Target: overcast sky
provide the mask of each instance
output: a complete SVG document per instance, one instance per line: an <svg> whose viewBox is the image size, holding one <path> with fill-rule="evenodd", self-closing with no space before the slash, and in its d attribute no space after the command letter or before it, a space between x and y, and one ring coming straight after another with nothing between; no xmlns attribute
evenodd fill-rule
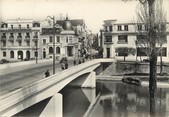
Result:
<svg viewBox="0 0 169 117"><path fill-rule="evenodd" d="M71 19L83 19L86 23L88 29L93 31L94 33L98 32L101 27L102 29L103 20L116 19L122 21L132 21L135 16L135 8L137 7L138 1L132 0L128 2L123 2L120 0L0 0L0 14L1 20L11 19L15 19L19 17L22 19L22 18L27 19L35 19L33 20L42 19L40 20L45 19L49 14L50 16L55 15L56 19L59 19L61 15L64 19L67 13L69 17ZM165 2L165 6L167 14L169 14L169 0L164 0Z"/></svg>

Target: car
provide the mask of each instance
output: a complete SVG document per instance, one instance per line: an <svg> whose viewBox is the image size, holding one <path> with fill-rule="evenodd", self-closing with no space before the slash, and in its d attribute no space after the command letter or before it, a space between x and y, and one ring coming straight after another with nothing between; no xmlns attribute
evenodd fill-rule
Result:
<svg viewBox="0 0 169 117"><path fill-rule="evenodd" d="M1 59L0 62L1 64L5 63L9 63L10 62L6 59Z"/></svg>
<svg viewBox="0 0 169 117"><path fill-rule="evenodd" d="M150 62L150 60L148 59L143 59L144 62Z"/></svg>
<svg viewBox="0 0 169 117"><path fill-rule="evenodd" d="M24 61L29 61L29 58L25 58Z"/></svg>

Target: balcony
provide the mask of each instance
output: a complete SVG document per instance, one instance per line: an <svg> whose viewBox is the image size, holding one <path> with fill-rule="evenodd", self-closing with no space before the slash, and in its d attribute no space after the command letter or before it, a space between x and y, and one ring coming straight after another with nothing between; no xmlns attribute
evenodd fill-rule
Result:
<svg viewBox="0 0 169 117"><path fill-rule="evenodd" d="M20 27L22 28L16 27L11 28L7 29L10 31L31 31L31 30L30 26L29 28L25 27Z"/></svg>
<svg viewBox="0 0 169 117"><path fill-rule="evenodd" d="M1 39L2 40L6 40L6 36L2 36Z"/></svg>
<svg viewBox="0 0 169 117"><path fill-rule="evenodd" d="M14 36L9 36L9 40L14 40Z"/></svg>
<svg viewBox="0 0 169 117"><path fill-rule="evenodd" d="M22 36L17 36L17 41L22 40Z"/></svg>
<svg viewBox="0 0 169 117"><path fill-rule="evenodd" d="M26 40L30 40L30 36L25 36L25 40L28 41Z"/></svg>

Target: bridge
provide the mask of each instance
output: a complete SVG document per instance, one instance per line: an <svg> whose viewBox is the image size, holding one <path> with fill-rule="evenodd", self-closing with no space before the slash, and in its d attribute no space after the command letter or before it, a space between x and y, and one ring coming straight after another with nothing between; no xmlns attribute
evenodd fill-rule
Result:
<svg viewBox="0 0 169 117"><path fill-rule="evenodd" d="M24 87L15 90L11 92L0 97L0 104L1 106L0 111L0 115L3 117L8 116L6 117L12 116L21 111L37 103L50 97L51 97L51 101L48 103L54 103L55 105L56 106L52 107L49 105L45 108L42 114L42 116L47 116L49 117L49 115L47 115L47 111L51 110L55 111L55 116L56 117L62 117L62 95L58 92L68 84L72 86L82 87L86 87L95 88L96 81L96 75L101 73L103 71L103 67L102 63L107 62L113 62L113 59L97 59L84 63L76 66L63 71L50 76L50 77L43 79ZM51 117L54 117L52 113Z"/></svg>

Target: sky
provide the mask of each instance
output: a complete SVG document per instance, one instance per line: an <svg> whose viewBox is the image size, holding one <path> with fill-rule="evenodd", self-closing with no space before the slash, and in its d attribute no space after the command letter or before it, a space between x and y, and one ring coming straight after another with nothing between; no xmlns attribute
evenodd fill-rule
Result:
<svg viewBox="0 0 169 117"><path fill-rule="evenodd" d="M132 21L134 17L135 19L135 10L138 6L139 1L137 0L129 0L128 2L124 2L121 0L0 0L0 20L3 21L9 19L15 19L19 18L24 19L29 19L45 21L46 18L47 20L47 16L55 16L56 20L61 18L65 18L67 13L70 20L71 19L84 19L85 22L88 30L92 30L93 33L97 33L102 27L104 19L105 20L116 19L119 21L127 21L125 22ZM167 19L169 19L169 0L164 0L165 4L165 9L167 13Z"/></svg>

